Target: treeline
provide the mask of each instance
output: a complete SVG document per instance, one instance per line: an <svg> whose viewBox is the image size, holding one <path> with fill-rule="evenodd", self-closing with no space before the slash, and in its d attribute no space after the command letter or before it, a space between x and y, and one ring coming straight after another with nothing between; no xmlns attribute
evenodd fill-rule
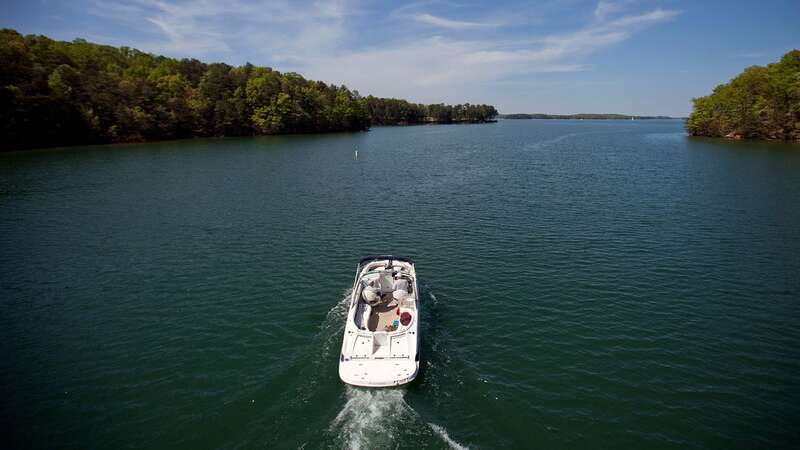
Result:
<svg viewBox="0 0 800 450"><path fill-rule="evenodd" d="M632 119L639 120L670 119L674 118L667 116L634 116L618 114L607 114L583 113L568 115L540 114L541 113L531 114L518 114L508 114L500 115L500 118L507 119L522 119L575 120L628 120Z"/></svg>
<svg viewBox="0 0 800 450"><path fill-rule="evenodd" d="M0 30L0 150L97 143L130 142L210 136L242 136L272 134L366 130L372 124L418 123L427 121L431 114L436 114L436 122L448 122L475 117L488 107L467 105L417 105L395 99L364 98L348 88L305 79L296 73L284 73L250 64L234 67L220 63L206 64L194 59L177 59L153 55L129 48L94 44L79 39L72 42L55 41L46 37L33 35L23 36L11 29ZM403 108L392 106L401 102L408 106Z"/></svg>
<svg viewBox="0 0 800 450"><path fill-rule="evenodd" d="M800 50L793 50L783 56L779 62L764 66L752 66L726 84L722 84L716 87L711 95L693 99L694 108L687 121L687 130L691 135L700 136L740 138L752 138L800 141Z"/></svg>
<svg viewBox="0 0 800 450"><path fill-rule="evenodd" d="M365 100L366 109L373 125L392 125L434 123L473 123L490 121L499 114L493 105L478 105L464 104L454 105L434 104L428 105L411 103L400 99L377 98L369 95Z"/></svg>

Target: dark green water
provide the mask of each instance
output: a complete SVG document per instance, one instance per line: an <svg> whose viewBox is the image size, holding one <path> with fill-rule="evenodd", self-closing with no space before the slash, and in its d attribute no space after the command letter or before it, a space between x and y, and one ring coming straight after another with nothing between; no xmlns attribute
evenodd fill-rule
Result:
<svg viewBox="0 0 800 450"><path fill-rule="evenodd" d="M688 139L679 121L501 121L497 124L387 128L356 134L189 141L0 155L0 385L3 447L8 448L615 448L783 448L798 445L800 410L800 146ZM422 374L403 389L373 391L348 388L337 379L337 362L346 297L358 256L381 252L404 254L417 259L425 306Z"/></svg>

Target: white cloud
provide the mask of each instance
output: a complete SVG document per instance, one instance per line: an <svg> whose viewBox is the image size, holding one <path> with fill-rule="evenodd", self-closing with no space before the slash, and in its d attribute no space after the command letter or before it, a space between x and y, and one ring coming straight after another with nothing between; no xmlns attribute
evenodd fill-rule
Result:
<svg viewBox="0 0 800 450"><path fill-rule="evenodd" d="M438 27L455 30L486 27L489 26L493 26L493 24L488 24L474 22L453 20L440 17L425 13L421 13L413 16L414 20L419 22Z"/></svg>
<svg viewBox="0 0 800 450"><path fill-rule="evenodd" d="M650 12L638 15L632 15L619 18L609 23L609 27L623 28L632 27L637 27L670 20L677 16L681 12L676 10L666 10L659 8Z"/></svg>
<svg viewBox="0 0 800 450"><path fill-rule="evenodd" d="M560 73L592 70L590 66L582 63L582 57L630 38L634 33L650 25L671 20L679 12L657 9L646 13L620 17L610 21L595 23L570 33L552 35L521 41L475 40L462 40L444 36L438 36L358 51L347 51L306 61L306 71L310 76L355 87L362 92L386 96L407 96L411 92L419 98L428 99L452 91L469 92L469 87L481 86L508 78L543 72Z"/></svg>
<svg viewBox="0 0 800 450"><path fill-rule="evenodd" d="M597 21L603 21L612 15L622 10L622 4L618 2L611 1L605 0L600 0L597 4L594 12L594 16Z"/></svg>
<svg viewBox="0 0 800 450"><path fill-rule="evenodd" d="M334 0L298 3L287 0L254 1L250 0L228 0L221 2L210 0L186 0L174 2L163 0L129 0L117 3L100 0L92 0L88 13L115 20L133 28L148 25L152 27L152 37L148 40L136 43L138 47L148 51L181 55L202 56L234 51L243 42L262 48L277 60L285 59L290 55L303 56L306 49L319 50L326 46L329 51L345 33L344 22L353 9L348 0Z"/></svg>
<svg viewBox="0 0 800 450"><path fill-rule="evenodd" d="M141 29L143 25L150 28L147 41L133 43L139 48L156 53L230 61L243 53L257 56L250 61L257 64L277 64L279 70L295 70L310 78L345 84L366 94L403 97L425 101L443 101L450 93L461 101L473 101L469 95L501 81L539 73L561 73L593 70L584 60L588 55L624 41L647 27L672 20L679 11L660 9L623 15L625 0L598 2L591 19L585 26L570 32L535 36L531 30L521 32L519 25L505 22L507 27L517 27L513 34L505 34L494 29L503 25L486 17L470 21L454 20L424 12L430 3L415 4L402 11L370 16L370 7L351 0L297 2L288 0L227 0L223 3L210 0L183 0L175 3L164 0L131 0L119 3L91 0L90 13ZM437 28L435 36L420 31L419 23ZM379 34L370 33L366 26L386 28ZM385 35L398 36L390 41L374 41ZM458 31L468 29L473 31L466 40Z"/></svg>

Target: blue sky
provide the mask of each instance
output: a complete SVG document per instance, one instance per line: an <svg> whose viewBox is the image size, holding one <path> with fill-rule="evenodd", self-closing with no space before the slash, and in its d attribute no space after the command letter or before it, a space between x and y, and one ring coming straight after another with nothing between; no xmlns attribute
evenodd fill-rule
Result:
<svg viewBox="0 0 800 450"><path fill-rule="evenodd" d="M707 94L715 85L728 80L749 65L770 63L792 48L800 48L800 0L781 1L583 0L370 2L358 0L318 1L183 0L71 1L39 0L3 1L0 7L0 26L69 41L77 37L96 42L128 46L175 57L194 57L207 62L220 61L235 65L249 62L283 71L296 71L309 78L344 84L365 94L403 98L422 103L492 103L502 112L665 114L679 116L689 114L692 97Z"/></svg>

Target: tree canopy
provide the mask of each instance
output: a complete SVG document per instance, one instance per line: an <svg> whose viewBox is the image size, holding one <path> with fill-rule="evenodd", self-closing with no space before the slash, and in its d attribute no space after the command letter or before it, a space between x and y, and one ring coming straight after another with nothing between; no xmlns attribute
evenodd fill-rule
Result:
<svg viewBox="0 0 800 450"><path fill-rule="evenodd" d="M800 141L800 50L793 50L784 55L779 62L764 66L752 66L726 84L718 85L710 95L693 99L694 108L687 121L687 129L691 135L699 136L796 140Z"/></svg>
<svg viewBox="0 0 800 450"><path fill-rule="evenodd" d="M373 125L381 125L435 123L484 122L492 119L498 115L497 109L490 105L481 105L461 104L455 105L435 104L427 105L410 103L404 100L396 99L378 98L369 96L364 99L365 107Z"/></svg>
<svg viewBox="0 0 800 450"><path fill-rule="evenodd" d="M296 73L285 73L249 64L237 67L221 63L206 64L194 59L178 59L153 55L129 48L94 44L78 38L71 42L57 41L38 35L23 36L14 30L2 29L0 36L0 150L97 143L130 142L203 136L229 136L366 130L371 125L437 122L482 121L494 117L498 111L488 105L419 105L400 100L361 96L345 87L309 80Z"/></svg>

